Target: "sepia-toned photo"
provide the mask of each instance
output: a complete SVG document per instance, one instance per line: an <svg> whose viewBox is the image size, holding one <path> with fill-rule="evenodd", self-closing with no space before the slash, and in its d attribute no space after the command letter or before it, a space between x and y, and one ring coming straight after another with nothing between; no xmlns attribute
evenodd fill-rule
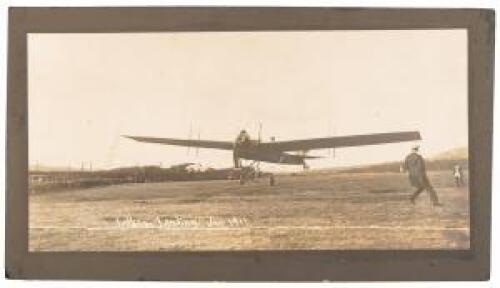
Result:
<svg viewBox="0 0 500 288"><path fill-rule="evenodd" d="M269 250L465 250L470 248L470 202L468 154L468 42L466 29L424 30L269 31L211 32L91 33L28 33L29 251L222 251Z"/></svg>

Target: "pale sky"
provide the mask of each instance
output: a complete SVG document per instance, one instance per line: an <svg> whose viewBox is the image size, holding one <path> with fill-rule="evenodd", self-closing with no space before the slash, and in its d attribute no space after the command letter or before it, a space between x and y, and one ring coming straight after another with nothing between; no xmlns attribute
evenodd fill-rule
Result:
<svg viewBox="0 0 500 288"><path fill-rule="evenodd" d="M467 145L467 30L400 30L393 31L233 32L141 33L81 34L28 34L29 116L29 156L31 164L80 167L82 162L91 163L94 168L108 168L131 165L169 165L185 162L197 162L214 167L228 167L232 165L232 152L207 149L191 150L189 154L187 148L135 142L119 136L128 135L179 138L198 138L198 131L202 139L233 141L240 129L246 128L252 136L257 137L258 123L262 121L264 141L272 136L282 140L414 130L420 131L423 138L421 145L424 156L430 156L448 149ZM323 159L308 161L312 168L331 167L400 160L415 143L403 143L336 149L334 158L325 150L310 151L311 155L327 156ZM289 170L270 163L262 167L275 170Z"/></svg>

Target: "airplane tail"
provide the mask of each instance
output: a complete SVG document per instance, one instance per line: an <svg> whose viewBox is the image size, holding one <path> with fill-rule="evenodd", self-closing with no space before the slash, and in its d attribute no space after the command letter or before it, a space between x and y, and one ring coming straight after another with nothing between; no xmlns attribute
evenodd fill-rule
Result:
<svg viewBox="0 0 500 288"><path fill-rule="evenodd" d="M302 155L300 156L304 159L314 159L325 158L322 156L316 156L306 155Z"/></svg>

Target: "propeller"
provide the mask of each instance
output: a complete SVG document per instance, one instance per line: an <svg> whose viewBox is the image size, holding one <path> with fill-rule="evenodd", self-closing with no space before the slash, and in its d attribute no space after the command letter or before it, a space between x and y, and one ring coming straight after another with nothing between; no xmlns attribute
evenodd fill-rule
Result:
<svg viewBox="0 0 500 288"><path fill-rule="evenodd" d="M327 133L328 137L335 136L336 132L336 130L335 125L332 125L329 121L327 124L328 130L327 128ZM327 153L328 157L332 157L334 160L336 156L336 150L334 146L333 148L329 148L327 149Z"/></svg>
<svg viewBox="0 0 500 288"><path fill-rule="evenodd" d="M258 142L260 143L262 139L262 122L259 122L258 138Z"/></svg>

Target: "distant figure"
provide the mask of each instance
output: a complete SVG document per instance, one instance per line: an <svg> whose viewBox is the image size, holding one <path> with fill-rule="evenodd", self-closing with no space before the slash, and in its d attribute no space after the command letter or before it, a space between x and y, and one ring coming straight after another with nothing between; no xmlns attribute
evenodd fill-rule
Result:
<svg viewBox="0 0 500 288"><path fill-rule="evenodd" d="M455 179L456 186L459 187L463 185L464 183L463 178L463 174L462 167L458 164L454 166L454 170L453 175Z"/></svg>
<svg viewBox="0 0 500 288"><path fill-rule="evenodd" d="M408 171L409 179L412 186L416 188L416 190L410 198L410 200L414 205L416 199L423 190L427 190L430 194L431 201L432 201L434 206L443 206L439 202L438 197L436 192L430 183L426 173L425 162L422 156L418 152L419 148L420 147L416 146L412 148L412 152L405 158L404 167L405 170Z"/></svg>

